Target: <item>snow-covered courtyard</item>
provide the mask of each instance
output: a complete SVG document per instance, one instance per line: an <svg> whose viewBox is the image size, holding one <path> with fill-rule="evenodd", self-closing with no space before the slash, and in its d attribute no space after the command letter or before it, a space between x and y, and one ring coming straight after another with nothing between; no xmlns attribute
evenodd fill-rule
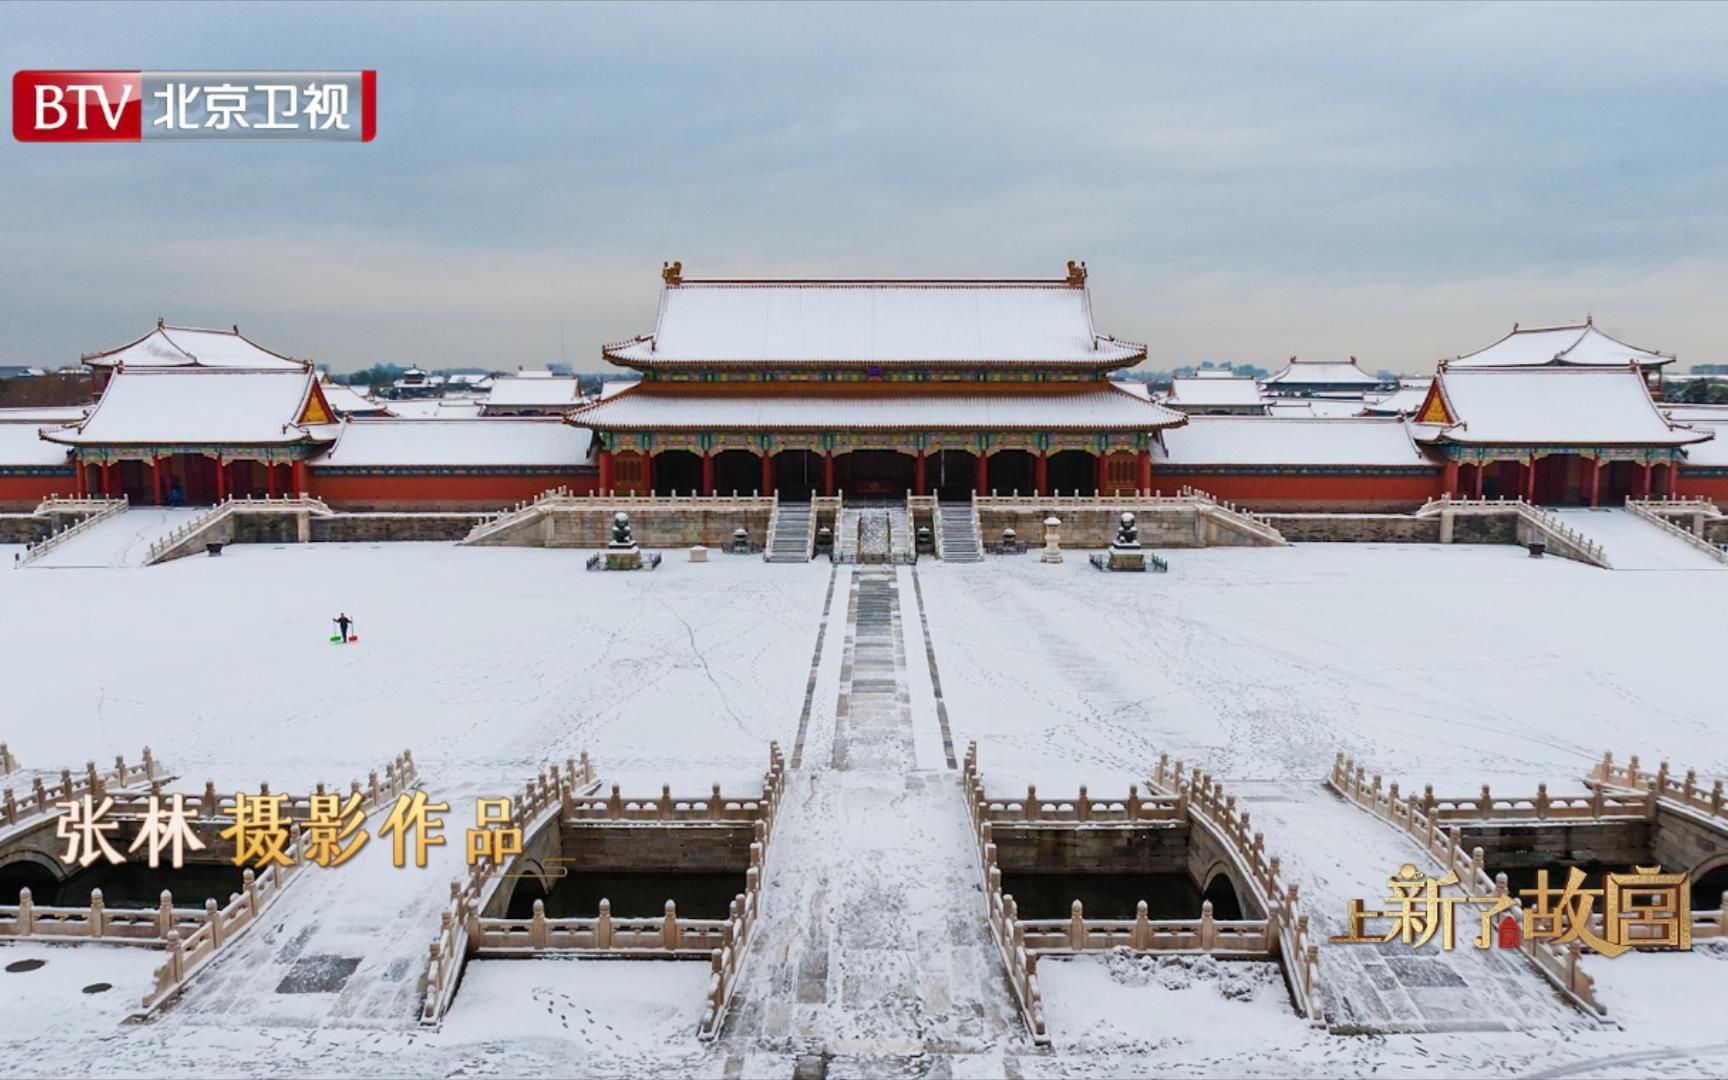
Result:
<svg viewBox="0 0 1728 1080"><path fill-rule="evenodd" d="M790 1075L818 1059L834 1074L1207 1075L1667 1075L1728 1070L1717 1017L1728 1010L1728 949L1590 962L1613 1022L1588 1026L1549 1002L1520 1002L1532 1031L1356 1037L1329 1035L1298 1020L1270 964L1167 963L1106 954L1042 965L1053 1047L1034 1049L985 959L982 909L949 752L975 739L990 790L1125 792L1166 752L1207 770L1238 791L1321 921L1342 920L1345 898L1383 896L1390 861L1418 849L1320 787L1338 750L1412 789L1572 792L1605 749L1721 777L1728 769L1720 706L1728 572L1608 572L1510 547L1358 545L1171 551L1168 575L1099 574L1076 552L1058 567L1027 557L870 570L723 556L695 565L674 551L654 573L584 573L582 552L405 544L241 545L152 568L28 568L0 573L1 738L27 771L106 762L149 746L185 789L304 791L319 781L345 786L408 746L432 797L509 794L541 767L587 751L603 779L630 791L752 789L776 740L794 766L768 876L765 923L731 1024L714 1044L695 1040L706 965L636 961L478 961L441 1030L306 1001L289 1008L246 978L284 939L341 933L373 944L377 965L422 957L460 851L425 871L345 867L283 896L268 925L220 960L182 1002L144 1025L121 1022L148 980L156 954L105 947L0 945L0 960L47 958L36 972L0 973L0 1074L570 1074ZM880 715L865 716L866 681L851 663L859 585L892 599L902 654ZM846 929L864 895L897 929L863 950ZM356 619L354 644L332 644L330 620L341 611ZM422 875L405 900L389 875ZM100 979L114 991L84 996L78 986Z"/></svg>

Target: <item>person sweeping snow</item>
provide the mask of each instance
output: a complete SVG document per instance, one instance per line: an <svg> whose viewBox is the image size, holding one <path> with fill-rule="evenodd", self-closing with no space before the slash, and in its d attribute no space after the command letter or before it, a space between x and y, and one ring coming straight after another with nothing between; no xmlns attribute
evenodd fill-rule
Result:
<svg viewBox="0 0 1728 1080"><path fill-rule="evenodd" d="M341 613L334 621L338 628L339 634L331 639L332 641L345 643L357 641L357 636L350 636L350 628L354 623L345 613Z"/></svg>

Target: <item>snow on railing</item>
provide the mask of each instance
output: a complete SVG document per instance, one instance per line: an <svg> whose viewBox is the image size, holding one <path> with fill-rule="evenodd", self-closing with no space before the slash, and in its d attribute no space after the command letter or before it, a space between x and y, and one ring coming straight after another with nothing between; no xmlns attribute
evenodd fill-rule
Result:
<svg viewBox="0 0 1728 1080"><path fill-rule="evenodd" d="M196 534L208 529L227 517L239 512L280 512L303 509L330 515L331 510L321 498L305 494L261 497L229 495L224 499L150 544L147 550L145 565L152 565L160 561L171 551Z"/></svg>
<svg viewBox="0 0 1728 1080"><path fill-rule="evenodd" d="M1703 552L1719 562L1728 564L1728 551L1691 531L1677 525L1672 521L1651 509L1648 502L1626 498L1625 505L1627 510L1641 519L1659 528L1668 534Z"/></svg>
<svg viewBox="0 0 1728 1080"><path fill-rule="evenodd" d="M1649 793L1657 799L1728 821L1728 799L1722 779L1716 779L1707 791L1699 785L1696 770L1688 769L1680 781L1673 778L1668 761L1662 761L1655 773L1641 770L1638 755L1632 755L1625 766L1616 765L1611 752L1606 752L1602 760L1595 765L1586 780L1593 784Z"/></svg>
<svg viewBox="0 0 1728 1080"><path fill-rule="evenodd" d="M762 496L754 492L747 495L700 495L695 493L660 495L621 495L596 492L574 493L565 485L545 491L536 497L492 512L490 517L476 524L462 543L472 544L549 511L609 508L632 510L715 507L731 509L772 509L776 496Z"/></svg>
<svg viewBox="0 0 1728 1080"><path fill-rule="evenodd" d="M1606 569L1609 564L1602 546L1566 524L1554 515L1529 502L1522 497L1489 499L1457 498L1448 493L1430 500L1415 512L1420 516L1427 516L1448 511L1460 511L1474 513L1514 513L1522 521L1551 539L1575 551L1581 561ZM1566 555L1563 550L1556 554Z"/></svg>
<svg viewBox="0 0 1728 1080"><path fill-rule="evenodd" d="M35 816L51 813L57 804L81 799L86 794L98 800L109 794L156 781L160 769L149 747L144 747L141 762L128 764L123 756L117 756L112 770L98 770L94 762L87 762L83 774L75 777L69 769L61 769L59 782L48 784L39 776L33 779L31 789L21 794L10 787L0 793L0 821L8 828ZM0 772L9 773L17 770L17 762L4 746L0 744L0 763L6 766Z"/></svg>
<svg viewBox="0 0 1728 1080"><path fill-rule="evenodd" d="M1212 901L1203 901L1199 920L1149 920L1147 901L1139 900L1135 919L1086 919L1081 900L1072 901L1070 917L1063 919L1020 919L1017 924L1027 948L1039 956L1125 948L1140 952L1167 953L1203 953L1225 959L1266 959L1277 954L1274 929L1269 920L1215 920ZM1000 870L993 863L991 869L999 891ZM1011 908L1015 902L1007 895L1003 902Z"/></svg>
<svg viewBox="0 0 1728 1080"><path fill-rule="evenodd" d="M1401 829L1418 842L1427 853L1479 895L1505 896L1509 890L1504 872L1489 879L1484 866L1484 850L1479 846L1467 853L1462 846L1461 826L1454 824L1442 830L1438 815L1427 812L1416 795L1399 801L1395 784L1383 795L1380 790L1380 775L1374 775L1372 784L1365 782L1364 770L1342 753L1337 753L1327 785L1350 802ZM1598 1017L1605 1017L1608 1011L1596 997L1594 979L1582 970L1583 943L1576 941L1565 947L1525 934L1519 948L1536 970L1577 1006ZM1515 899L1509 917L1523 924L1522 902Z"/></svg>
<svg viewBox="0 0 1728 1080"><path fill-rule="evenodd" d="M1161 754L1151 784L1155 790L1182 797L1190 819L1205 828L1226 850L1265 905L1299 1013L1314 1024L1325 1021L1318 944L1310 931L1308 915L1301 908L1298 882L1283 882L1279 857L1266 853L1263 834L1251 829L1249 812L1237 810L1235 796L1226 796L1222 783L1196 770L1183 777L1183 762L1177 760L1172 768L1168 754Z"/></svg>
<svg viewBox="0 0 1728 1080"><path fill-rule="evenodd" d="M91 941L107 944L163 946L173 930L188 935L207 917L216 900L208 899L205 908L180 908L174 906L171 893L164 890L155 909L108 909L100 889L92 890L88 907L36 906L30 888L22 888L16 906L0 906L0 938Z"/></svg>
<svg viewBox="0 0 1728 1080"><path fill-rule="evenodd" d="M225 906L219 907L214 899L207 900L201 920L186 934L181 933L179 925L169 927L164 937L167 960L155 971L152 988L143 998L141 1011L135 1016L147 1016L182 990L188 982L212 963L223 947L240 937L303 871L309 862L304 835L297 821L288 826L293 857L288 865L273 863L258 877L250 867L243 872L242 891L233 895ZM406 792L419 778L410 752L405 750L385 766L386 784L378 785L376 771L360 809L367 815Z"/></svg>
<svg viewBox="0 0 1728 1080"><path fill-rule="evenodd" d="M744 949L760 910L760 871L784 788L785 768L778 743L771 743L769 764L760 798L725 800L714 791L702 798L675 799L665 786L659 799L625 799L615 787L607 799L592 798L597 782L588 754L538 775L514 804L513 815L528 837L560 820L656 822L752 821L756 834L752 844L752 866L759 882L734 912L743 923L720 919L729 929L713 931L717 936L732 935L733 945L712 947L708 954L713 970L698 1036L711 1039L717 1032L736 986L745 954ZM542 907L539 932L529 923L527 946L523 946L518 921L483 919L480 914L504 867L481 855L464 880L453 880L437 938L430 945L427 971L422 979L422 1024L437 1025L446 1012L465 961L481 949L488 930L509 943L508 948L588 948L559 942L598 940L600 920L544 920ZM623 922L632 948L643 947L633 920L610 920L612 945L593 948L620 948L617 935ZM677 922L675 909L669 912L680 943L689 921ZM711 931L698 920L695 940L702 941ZM664 950L667 920L658 921Z"/></svg>
<svg viewBox="0 0 1728 1080"><path fill-rule="evenodd" d="M94 511L65 529L58 530L42 540L25 545L25 550L15 558L14 568L20 568L27 565L103 521L129 508L129 498L123 495L115 498L85 499L74 501L81 506L95 506ZM59 509L70 503L60 502L50 509ZM43 507L57 500L52 499L44 502Z"/></svg>

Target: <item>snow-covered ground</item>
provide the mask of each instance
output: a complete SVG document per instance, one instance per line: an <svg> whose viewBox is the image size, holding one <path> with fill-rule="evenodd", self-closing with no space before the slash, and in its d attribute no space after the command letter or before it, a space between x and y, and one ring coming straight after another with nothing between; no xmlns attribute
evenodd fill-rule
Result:
<svg viewBox="0 0 1728 1080"><path fill-rule="evenodd" d="M273 1003L243 977L280 960L264 927L227 956L179 1007L140 1027L117 1024L158 957L143 950L0 947L0 956L47 956L44 969L0 976L0 1073L789 1075L826 1059L834 1075L889 1066L855 1045L861 1033L902 1046L899 1066L960 1075L1503 1075L1665 1075L1728 1070L1718 1017L1728 1004L1728 950L1590 962L1618 1028L1355 1038L1328 1036L1296 1020L1263 967L1088 958L1041 967L1055 1048L1037 1052L1001 1014L1007 990L975 976L960 876L917 860L959 860L966 845L950 841L937 681L957 752L977 738L990 788L1121 790L1166 750L1236 784L1311 902L1380 894L1399 838L1318 787L1339 748L1405 784L1435 783L1437 791L1568 789L1605 748L1720 774L1728 768L1717 672L1728 611L1728 574L1605 572L1508 548L1365 545L1170 552L1170 575L1100 575L1076 552L1060 567L1025 557L895 572L897 622L893 678L867 690L849 652L851 571L726 557L694 566L672 551L656 573L586 574L581 552L358 544L244 546L159 567L0 572L0 654L7 674L0 734L28 770L129 757L147 742L191 789L344 783L411 746L434 798L508 792L539 767L585 750L625 789L756 784L774 738L792 755L809 695L803 759L770 856L768 915L735 1024L717 1045L695 1041L703 964L502 962L473 965L442 1031L402 1024L390 999ZM443 867L422 872L344 868L296 885L266 917L289 940L396 964L431 940ZM787 951L783 935L870 910L893 913L877 944L840 926L824 948ZM908 994L862 977L917 966L930 954L950 958ZM357 644L330 644L329 620L341 610L357 618ZM1343 822L1375 834L1346 859ZM427 890L390 889L391 874L425 874ZM835 585L821 652L812 657L831 578ZM116 989L86 998L77 991L98 976ZM799 871L820 873L844 894L812 887ZM867 717L857 695L886 695Z"/></svg>

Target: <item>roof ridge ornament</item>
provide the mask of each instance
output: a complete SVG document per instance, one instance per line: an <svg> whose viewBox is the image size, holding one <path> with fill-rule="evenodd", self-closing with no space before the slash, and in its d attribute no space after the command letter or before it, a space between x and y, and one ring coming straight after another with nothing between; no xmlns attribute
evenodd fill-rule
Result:
<svg viewBox="0 0 1728 1080"><path fill-rule="evenodd" d="M663 282L668 285L677 286L682 284L682 261L674 261L663 264L662 273Z"/></svg>
<svg viewBox="0 0 1728 1080"><path fill-rule="evenodd" d="M1067 273L1065 284L1072 287L1079 287L1084 285L1087 279L1087 269L1084 261L1067 260Z"/></svg>

